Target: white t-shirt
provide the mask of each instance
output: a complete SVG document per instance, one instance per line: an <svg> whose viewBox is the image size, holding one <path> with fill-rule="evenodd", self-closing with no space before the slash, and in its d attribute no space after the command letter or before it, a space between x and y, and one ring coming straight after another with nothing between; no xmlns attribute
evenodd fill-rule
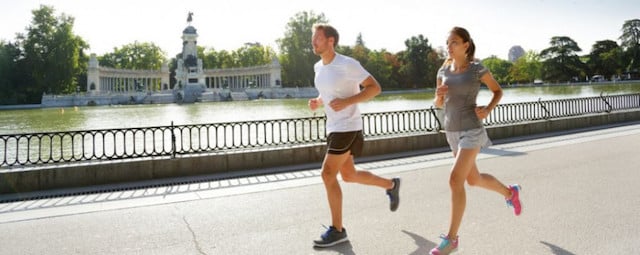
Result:
<svg viewBox="0 0 640 255"><path fill-rule="evenodd" d="M327 118L326 129L327 133L357 131L362 130L363 125L361 115L357 104L353 104L342 110L337 112L332 109L329 104L334 98L346 98L357 94L361 91L360 84L371 74L365 70L357 60L337 53L332 62L324 66L321 59L314 66L315 76L314 83L322 99L324 106L324 110Z"/></svg>

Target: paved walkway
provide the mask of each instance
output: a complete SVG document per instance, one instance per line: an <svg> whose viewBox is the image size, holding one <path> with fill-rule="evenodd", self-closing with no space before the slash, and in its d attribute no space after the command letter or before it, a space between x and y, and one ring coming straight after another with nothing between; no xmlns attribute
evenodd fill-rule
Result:
<svg viewBox="0 0 640 255"><path fill-rule="evenodd" d="M278 174L145 189L26 201L0 204L0 254L426 254L439 241L438 236L447 230L449 206L448 174L452 161L449 152L377 161L358 165L387 177L398 176L403 179L400 208L394 213L389 212L387 199L382 189L354 184L342 184L344 195L344 221L351 241L328 249L314 249L310 243L324 230L320 224L330 224L324 189L317 169ZM469 188L467 209L460 232L461 245L458 254L640 254L640 192L637 185L640 180L640 123L636 124L528 140L502 143L482 152L478 162L480 169L493 174L505 183L518 183L522 185L523 214L516 218L499 195L479 188Z"/></svg>

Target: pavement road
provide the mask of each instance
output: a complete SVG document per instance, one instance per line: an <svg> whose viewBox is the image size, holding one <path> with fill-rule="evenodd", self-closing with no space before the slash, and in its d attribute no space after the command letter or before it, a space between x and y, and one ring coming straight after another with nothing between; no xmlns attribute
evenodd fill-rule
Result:
<svg viewBox="0 0 640 255"><path fill-rule="evenodd" d="M400 208L393 213L388 210L388 201L383 189L341 182L344 195L344 222L350 241L331 248L317 249L312 247L312 243L330 223L329 212L319 170L314 169L168 186L22 201L0 204L0 254L371 254L425 254L439 242L439 235L448 228L450 196L448 177L452 161L451 152L374 161L357 165L386 177L402 177ZM490 173L506 184L517 183L522 185L523 214L517 218L499 194L473 187L467 187L467 207L460 232L460 254L640 254L640 192L637 185L640 180L640 123L516 141L501 141L479 155L478 164L481 171Z"/></svg>

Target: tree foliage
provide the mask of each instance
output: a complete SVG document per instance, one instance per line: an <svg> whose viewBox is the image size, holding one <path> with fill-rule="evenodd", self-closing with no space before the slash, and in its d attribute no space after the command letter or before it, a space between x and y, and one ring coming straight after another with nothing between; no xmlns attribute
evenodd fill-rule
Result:
<svg viewBox="0 0 640 255"><path fill-rule="evenodd" d="M295 14L289 21L286 26L284 37L277 40L280 50L280 61L282 69L283 86L313 86L314 71L313 68L314 63L318 61L318 57L313 52L311 43L312 31L312 26L317 23L328 23L328 21L323 13L317 15L312 11L306 11Z"/></svg>
<svg viewBox="0 0 640 255"><path fill-rule="evenodd" d="M358 34L355 44L352 46L345 46L343 45L336 48L337 52L343 55L350 56L359 61L364 68L378 81L383 88L388 87L397 87L398 83L393 78L393 66L389 61L392 54L383 49L378 51L373 51L366 47L364 40L361 34Z"/></svg>
<svg viewBox="0 0 640 255"><path fill-rule="evenodd" d="M245 46L230 52L225 50L217 51L213 48L206 49L199 46L198 51L198 55L203 61L203 68L208 69L234 68L257 66L270 64L277 56L274 50L269 47L264 47L259 44L245 44Z"/></svg>
<svg viewBox="0 0 640 255"><path fill-rule="evenodd" d="M550 42L551 46L540 52L542 58L545 59L544 66L544 79L559 82L570 81L575 77L580 77L584 76L584 68L586 67L577 54L577 52L582 51L576 42L568 36L553 36Z"/></svg>
<svg viewBox="0 0 640 255"><path fill-rule="evenodd" d="M622 50L615 41L609 40L605 40L601 41L598 41L593 45L591 53L589 55L589 59L586 64L593 75L598 74L603 75L606 77L610 77L616 74L620 74L622 70L621 59L622 54Z"/></svg>
<svg viewBox="0 0 640 255"><path fill-rule="evenodd" d="M482 64L489 69L494 77L498 83L503 84L507 84L511 82L511 78L509 74L511 68L512 68L513 64L509 61L500 59L496 56L492 56L487 58L482 61Z"/></svg>
<svg viewBox="0 0 640 255"><path fill-rule="evenodd" d="M89 47L80 37L73 34L73 30L74 18L67 16L63 14L57 17L54 16L54 11L53 7L43 5L38 9L32 11L33 17L31 23L27 28L27 33L26 37L19 37L24 51L24 59L26 67L30 72L32 84L23 84L29 88L26 91L28 96L27 100L33 102L39 101L42 92L53 93L57 94L75 92L78 85L77 76L86 71L81 68L80 61L85 60L83 51Z"/></svg>
<svg viewBox="0 0 640 255"><path fill-rule="evenodd" d="M369 59L369 53L372 51L366 47L361 33L357 36L355 44L352 49L352 51L350 55L355 59L359 61L363 66L366 66Z"/></svg>
<svg viewBox="0 0 640 255"><path fill-rule="evenodd" d="M120 48L114 48L113 52L104 54L99 60L101 66L103 66L121 69L146 70L159 70L165 61L166 57L165 58L166 53L158 46L150 42L139 42L135 41L135 42L125 45Z"/></svg>
<svg viewBox="0 0 640 255"><path fill-rule="evenodd" d="M242 67L261 66L270 63L275 56L275 52L269 47L263 47L258 44L256 45L246 45L234 52L237 60L238 60L238 66Z"/></svg>
<svg viewBox="0 0 640 255"><path fill-rule="evenodd" d="M540 57L540 55L533 51L527 51L525 55L517 59L511 68L509 74L512 83L533 83L537 79L542 79L542 63Z"/></svg>
<svg viewBox="0 0 640 255"><path fill-rule="evenodd" d="M625 66L627 71L632 70L638 71L640 68L640 19L629 20L624 22L622 29L622 34L619 39L621 40L621 46L625 53Z"/></svg>
<svg viewBox="0 0 640 255"><path fill-rule="evenodd" d="M0 104L16 104L25 101L24 94L24 87L17 86L26 75L20 73L23 69L19 68L22 52L17 44L3 41L0 41L0 92Z"/></svg>
<svg viewBox="0 0 640 255"><path fill-rule="evenodd" d="M407 78L410 83L409 86L413 88L435 87L435 79L436 81L435 72L437 71L435 65L429 61L429 56L433 54L433 50L427 39L421 33L420 35L411 37L410 39L405 40L406 50L401 53L401 59L404 63L401 72L408 77Z"/></svg>

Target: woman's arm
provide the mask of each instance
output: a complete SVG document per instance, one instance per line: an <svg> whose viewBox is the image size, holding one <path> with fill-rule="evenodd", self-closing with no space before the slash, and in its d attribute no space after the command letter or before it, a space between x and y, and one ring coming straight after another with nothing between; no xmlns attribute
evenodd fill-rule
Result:
<svg viewBox="0 0 640 255"><path fill-rule="evenodd" d="M476 113L480 119L486 118L489 114L498 104L502 97L503 93L502 89L498 82L494 78L491 73L492 72L487 72L481 77L481 81L492 91L493 95L491 100L487 106L480 106L476 108Z"/></svg>

